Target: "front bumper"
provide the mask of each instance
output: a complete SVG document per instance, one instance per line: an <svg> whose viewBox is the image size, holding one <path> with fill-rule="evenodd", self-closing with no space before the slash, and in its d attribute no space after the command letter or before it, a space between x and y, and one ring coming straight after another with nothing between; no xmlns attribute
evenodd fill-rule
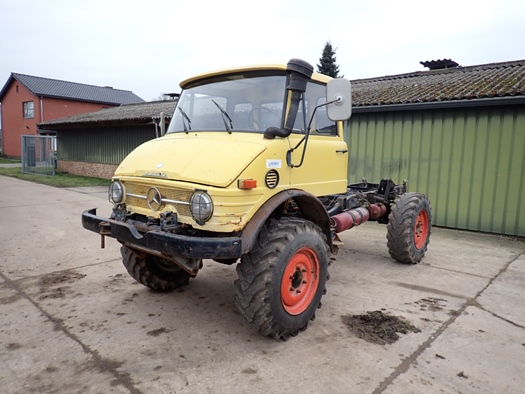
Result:
<svg viewBox="0 0 525 394"><path fill-rule="evenodd" d="M96 208L82 212L82 224L85 229L95 232L104 236L109 236L116 239L120 242L140 250L151 251L173 258L180 257L191 259L218 259L237 258L241 256L241 252L242 246L240 237L195 237L154 230L141 234L134 225L128 223L102 217L96 215Z"/></svg>

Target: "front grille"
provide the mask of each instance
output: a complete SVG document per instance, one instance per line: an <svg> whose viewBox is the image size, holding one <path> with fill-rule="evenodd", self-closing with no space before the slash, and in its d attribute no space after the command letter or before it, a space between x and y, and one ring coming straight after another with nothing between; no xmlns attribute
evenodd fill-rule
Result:
<svg viewBox="0 0 525 394"><path fill-rule="evenodd" d="M150 185L125 183L124 185L126 189L126 201L127 205L134 206L150 210L147 201L147 195L150 188L155 187L158 189L161 194L163 201L163 205L171 205L175 207L179 215L186 216L192 216L188 204L193 191L189 190L173 188L162 187ZM165 200L171 200L166 202Z"/></svg>

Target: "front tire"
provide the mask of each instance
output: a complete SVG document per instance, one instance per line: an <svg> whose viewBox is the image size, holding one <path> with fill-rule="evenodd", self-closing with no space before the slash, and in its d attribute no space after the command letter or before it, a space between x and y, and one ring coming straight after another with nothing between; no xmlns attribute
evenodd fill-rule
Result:
<svg viewBox="0 0 525 394"><path fill-rule="evenodd" d="M431 209L429 201L425 195L417 193L405 193L397 199L391 209L391 212L388 218L387 233L387 244L389 252L392 258L402 263L409 264L415 264L421 261L426 252L430 237L431 231Z"/></svg>
<svg viewBox="0 0 525 394"><path fill-rule="evenodd" d="M158 291L167 292L179 288L188 284L191 275L174 263L162 258L147 254L139 254L125 246L121 246L122 261L129 274L138 282L154 290Z"/></svg>
<svg viewBox="0 0 525 394"><path fill-rule="evenodd" d="M314 319L316 309L320 307L322 297L325 292L325 284L328 277L329 254L326 239L320 228L311 222L295 218L282 218L278 220L272 220L264 226L252 251L241 258L241 263L237 265L238 280L235 281L236 295L236 304L245 320L262 334L277 339L287 339L306 329L309 321Z"/></svg>

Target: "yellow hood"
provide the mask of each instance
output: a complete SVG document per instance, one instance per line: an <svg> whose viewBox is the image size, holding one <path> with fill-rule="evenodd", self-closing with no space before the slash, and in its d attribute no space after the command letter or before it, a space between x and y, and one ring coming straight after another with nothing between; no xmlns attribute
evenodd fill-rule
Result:
<svg viewBox="0 0 525 394"><path fill-rule="evenodd" d="M225 139L223 133L199 133L185 134L179 133L149 141L138 147L125 158L116 171L115 176L125 176L154 177L164 179L179 180L206 185L221 187L228 187L252 161L266 149L265 144L260 140L263 136L259 136L259 141L254 141L252 136L248 137L253 141L238 139L232 134Z"/></svg>

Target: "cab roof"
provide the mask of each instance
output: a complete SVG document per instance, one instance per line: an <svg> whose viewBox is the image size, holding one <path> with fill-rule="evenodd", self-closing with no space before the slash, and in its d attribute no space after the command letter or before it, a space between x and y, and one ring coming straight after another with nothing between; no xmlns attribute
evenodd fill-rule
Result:
<svg viewBox="0 0 525 394"><path fill-rule="evenodd" d="M254 71L287 71L287 65L283 64L267 64L263 65L258 65L244 66L224 69L198 74L192 77L186 79L179 83L182 89L186 89L190 85L201 79L205 79L222 75L226 75L249 72ZM318 73L314 72L311 77L312 80L317 82L326 83L332 79L332 78L323 74Z"/></svg>

